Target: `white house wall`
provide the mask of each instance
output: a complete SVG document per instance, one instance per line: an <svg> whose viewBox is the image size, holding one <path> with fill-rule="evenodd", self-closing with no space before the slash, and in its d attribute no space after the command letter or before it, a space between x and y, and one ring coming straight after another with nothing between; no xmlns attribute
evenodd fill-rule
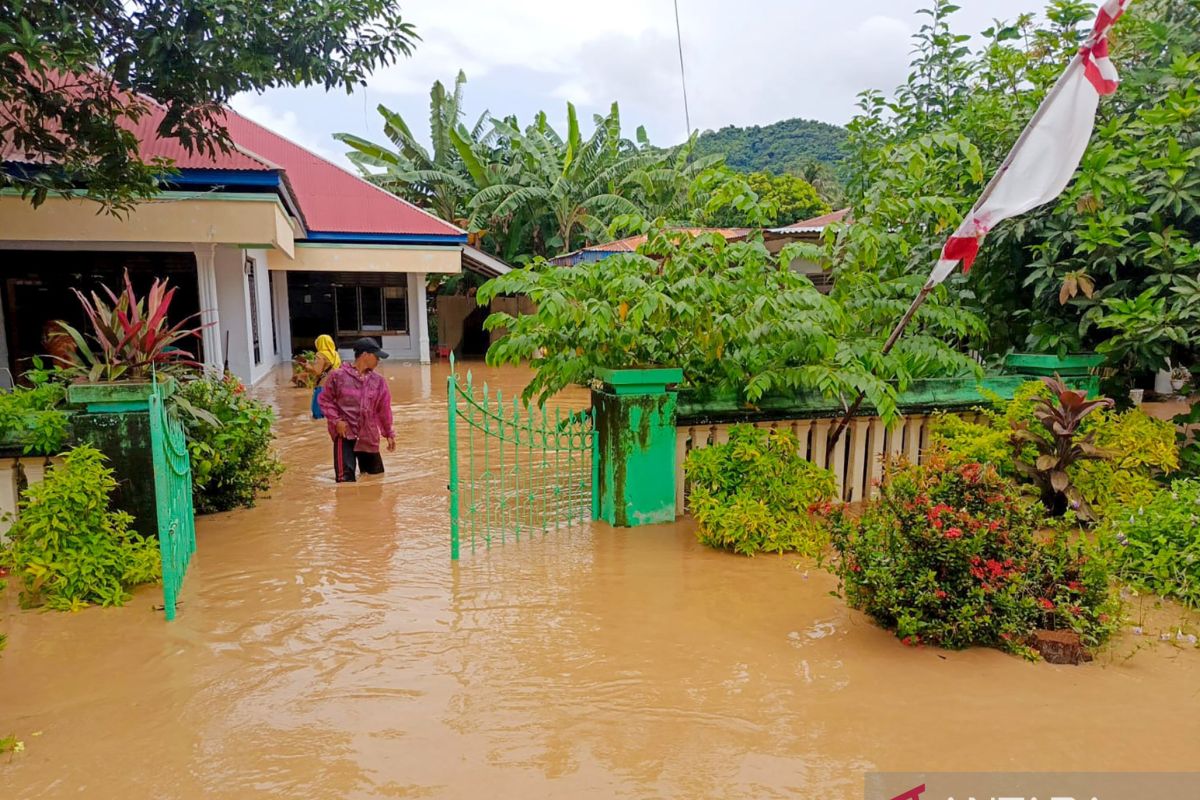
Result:
<svg viewBox="0 0 1200 800"><path fill-rule="evenodd" d="M217 247L214 260L220 336L222 344L229 343L225 355L230 371L251 386L258 382L283 360L284 345L279 341L279 353L272 346L272 295L270 290L265 250L245 250L233 247ZM254 260L258 307L258 319L260 347L260 360L256 364L253 357L253 339L251 324L249 281L245 271L245 260L248 257Z"/></svg>

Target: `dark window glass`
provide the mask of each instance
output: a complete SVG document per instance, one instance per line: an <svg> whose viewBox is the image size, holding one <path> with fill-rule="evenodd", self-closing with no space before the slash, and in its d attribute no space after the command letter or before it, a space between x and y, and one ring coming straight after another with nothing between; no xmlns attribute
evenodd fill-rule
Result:
<svg viewBox="0 0 1200 800"><path fill-rule="evenodd" d="M359 290L360 294L360 307L361 331L368 332L378 332L384 330L382 289L378 287L361 286Z"/></svg>
<svg viewBox="0 0 1200 800"><path fill-rule="evenodd" d="M408 331L408 314L407 293L405 287L389 286L383 288L383 294L386 311L386 325L388 330L399 333L404 333Z"/></svg>
<svg viewBox="0 0 1200 800"><path fill-rule="evenodd" d="M358 286L336 285L335 290L337 319L337 327L339 333L353 334L359 330L358 303Z"/></svg>

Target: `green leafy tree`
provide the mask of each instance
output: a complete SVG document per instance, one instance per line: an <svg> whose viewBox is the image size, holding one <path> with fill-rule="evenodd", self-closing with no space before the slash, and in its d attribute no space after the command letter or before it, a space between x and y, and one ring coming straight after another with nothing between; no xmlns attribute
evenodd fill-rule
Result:
<svg viewBox="0 0 1200 800"><path fill-rule="evenodd" d="M139 2L62 0L14 0L0 8L0 149L8 160L56 168L8 171L2 181L17 186L30 201L38 205L52 192L67 192L79 187L109 210L121 210L153 194L167 163L142 161L131 127L151 110L145 96L166 108L157 133L177 140L189 151L215 153L230 147L221 106L236 93L296 85L353 88L363 83L371 70L409 54L417 37L412 26L401 19L398 4L389 0L333 0L317 3L294 0L143 0Z"/></svg>
<svg viewBox="0 0 1200 800"><path fill-rule="evenodd" d="M1071 184L1059 200L999 226L989 236L969 277L952 277L945 290L986 317L986 333L974 346L1000 353L1014 348L1057 353L1094 349L1107 354L1121 381L1130 382L1146 371L1196 363L1200 345L1200 133L1197 114L1200 67L1200 3L1195 0L1146 0L1133 5L1112 32L1112 52L1123 79L1119 92L1101 103L1093 139ZM956 6L937 0L918 36L911 77L891 101L872 91L861 96L859 114L849 126L847 171L855 221L840 243L858 267L891 273L926 273L945 238L973 202L1090 28L1095 5L1077 0L1056 0L1047 6L1044 21L1029 14L984 30L985 45L974 53L950 24Z"/></svg>
<svg viewBox="0 0 1200 800"><path fill-rule="evenodd" d="M769 172L755 172L745 176L748 186L768 210L767 225L774 226L784 225L829 212L831 208L818 194L814 187L801 177L788 173L774 175ZM711 221L715 224L750 226L756 223L734 209L727 209L724 214L719 214Z"/></svg>
<svg viewBox="0 0 1200 800"><path fill-rule="evenodd" d="M544 398L568 385L589 382L598 367L623 368L655 364L681 366L686 384L700 392L731 393L752 404L768 393L809 391L848 402L860 391L889 419L896 413L896 394L918 377L969 372L975 365L952 345L960 334L979 324L971 315L933 300L928 314L918 318L915 334L886 356L880 353L896 294L905 289L881 289L851 304L838 291L822 295L805 276L783 267L797 258L821 259L812 245L791 244L773 257L758 236L732 243L712 232L693 237L677 230L632 219L617 223L648 236L637 252L565 268L539 264L494 279L478 291L481 304L500 294L526 295L536 304L536 312L518 317L493 313L485 326L509 331L488 352L489 364L529 361L537 371L525 394Z"/></svg>

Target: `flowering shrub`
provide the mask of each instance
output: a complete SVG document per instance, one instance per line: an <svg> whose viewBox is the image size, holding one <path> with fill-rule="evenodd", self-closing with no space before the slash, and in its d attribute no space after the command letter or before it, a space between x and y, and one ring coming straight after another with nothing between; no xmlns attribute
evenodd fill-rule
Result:
<svg viewBox="0 0 1200 800"><path fill-rule="evenodd" d="M691 485L690 506L698 525L697 536L704 545L748 555L763 552L797 552L814 557L820 556L827 542L826 528L809 513L812 507L829 501L836 493L833 474L799 457L797 439L790 432L739 425L732 427L728 443L691 451L685 463L685 472Z"/></svg>
<svg viewBox="0 0 1200 800"><path fill-rule="evenodd" d="M185 402L207 414L203 416L183 415L192 465L195 512L202 514L254 506L257 495L268 490L284 468L272 450L274 412L269 406L248 396L237 377L229 376L223 379L207 378L184 382L177 393Z"/></svg>
<svg viewBox="0 0 1200 800"><path fill-rule="evenodd" d="M1117 560L1122 577L1136 585L1162 595L1171 596L1192 607L1200 607L1200 478L1174 481L1169 489L1160 489L1143 505L1122 511L1121 515L1111 519L1107 527L1119 544Z"/></svg>
<svg viewBox="0 0 1200 800"><path fill-rule="evenodd" d="M1043 519L1041 508L1022 497L1014 485L1000 476L993 466L969 463L951 467L942 456L935 454L921 467L900 460L887 466L879 500L868 505L859 518L837 509L830 515L832 542L840 557L835 567L847 600L911 645L926 643L953 649L981 644L1032 657L1029 640L1035 628L1078 631L1084 644L1093 647L1107 638L1116 623L1116 608L1110 592L1105 561L1091 557L1083 544L1057 534L1044 543L1035 534Z"/></svg>

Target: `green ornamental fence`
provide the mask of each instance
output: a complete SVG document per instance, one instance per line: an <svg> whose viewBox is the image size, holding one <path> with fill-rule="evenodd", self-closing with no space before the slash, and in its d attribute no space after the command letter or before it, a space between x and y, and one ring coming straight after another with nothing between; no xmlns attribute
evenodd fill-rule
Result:
<svg viewBox="0 0 1200 800"><path fill-rule="evenodd" d="M597 517L598 511L593 491L598 464L593 410L580 410L528 405L515 398L506 403L500 390L491 394L486 383L477 388L469 371L462 382L452 366L448 386L451 559L458 559L463 538L472 552L482 548L582 525Z"/></svg>
<svg viewBox="0 0 1200 800"><path fill-rule="evenodd" d="M162 563L162 576L165 617L169 621L174 619L180 592L188 564L196 546L190 458L182 423L167 413L164 401L163 385L156 382L148 400L155 489L158 534Z"/></svg>

